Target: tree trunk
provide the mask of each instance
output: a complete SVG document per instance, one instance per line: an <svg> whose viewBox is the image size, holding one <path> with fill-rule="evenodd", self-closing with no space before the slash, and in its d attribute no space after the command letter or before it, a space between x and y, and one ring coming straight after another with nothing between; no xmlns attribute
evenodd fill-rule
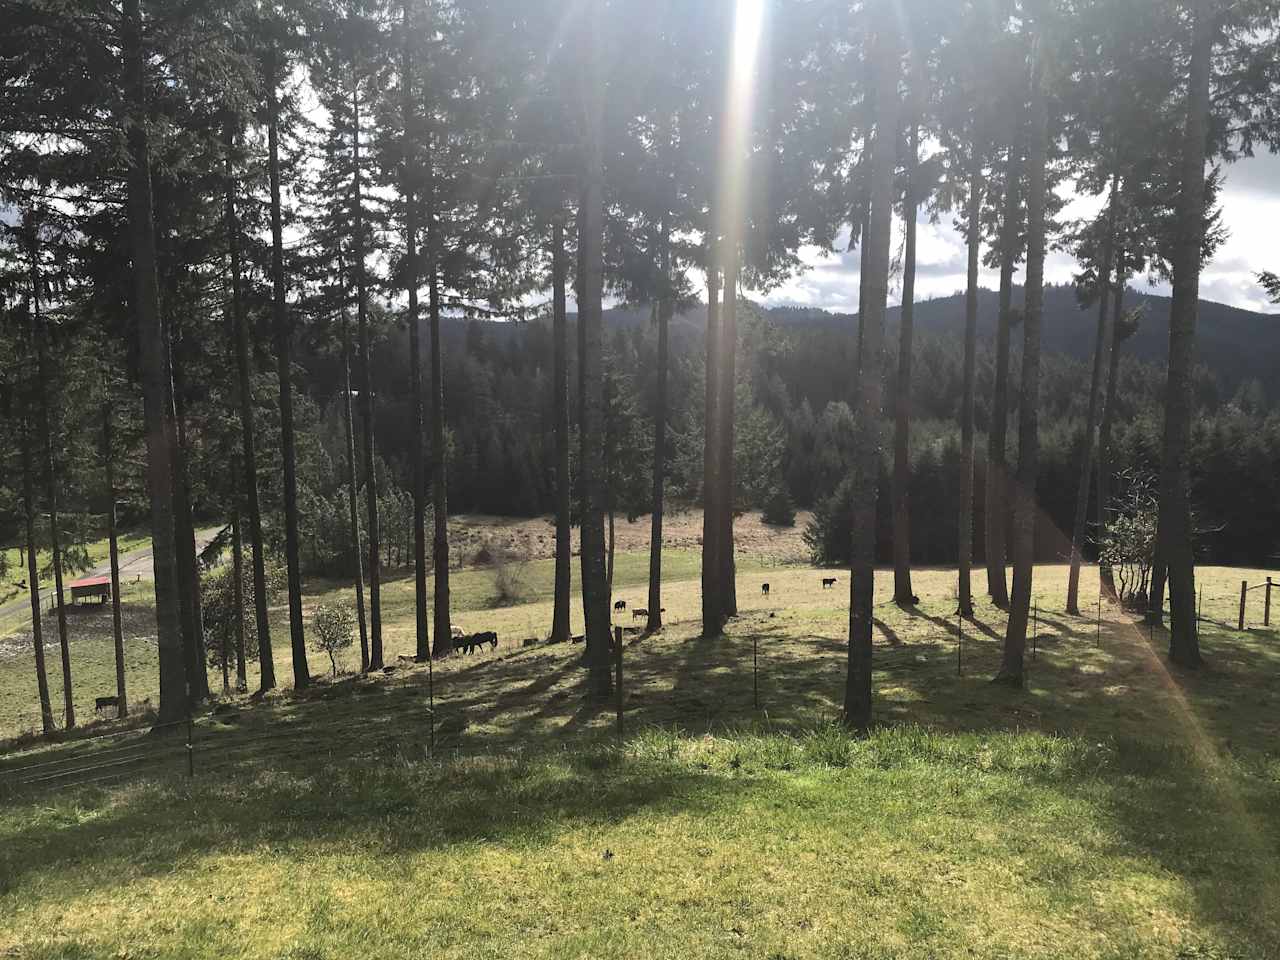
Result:
<svg viewBox="0 0 1280 960"><path fill-rule="evenodd" d="M585 381L585 449L582 521L583 588L586 619L586 639L590 694L598 701L611 693L610 653L611 649L609 596L606 579L603 520L607 479L604 473L602 456L605 442L602 350L604 202L603 135L604 91L600 20L603 15L599 5L593 4L588 15L589 33L587 55L590 66L586 89L584 179L582 221L583 302L580 306L580 322L585 326L583 377Z"/></svg>
<svg viewBox="0 0 1280 960"><path fill-rule="evenodd" d="M444 422L444 381L440 325L441 320L439 278L436 258L437 230L433 216L428 235L428 247L430 255L429 300L431 369L431 428L433 453L432 470L433 517L434 619L436 656L452 652L447 485L447 453Z"/></svg>
<svg viewBox="0 0 1280 960"><path fill-rule="evenodd" d="M236 606L234 654L236 661L236 691L242 693L247 690L246 655L246 636L244 616L243 577L243 543L240 512L238 506L233 506L231 516L233 573L235 579L233 591L233 600ZM224 648L224 675L227 654Z"/></svg>
<svg viewBox="0 0 1280 960"><path fill-rule="evenodd" d="M892 487L894 581L894 600L901 607L912 607L919 601L913 590L911 574L910 513L909 489L910 483L909 443L910 439L913 334L917 233L916 221L918 204L915 181L917 175L919 127L913 119L908 133L906 182L903 206L905 240L898 367L895 402L894 459Z"/></svg>
<svg viewBox="0 0 1280 960"><path fill-rule="evenodd" d="M353 133L353 231L354 267L357 291L357 306L362 368L362 409L364 425L364 452L368 522L369 587L370 599L370 670L381 670L384 665L384 658L381 627L380 584L381 545L379 531L379 514L375 468L375 417L370 333L368 316L360 154L360 106L358 80L353 69L352 84Z"/></svg>
<svg viewBox="0 0 1280 960"><path fill-rule="evenodd" d="M102 407L103 427L103 458L105 478L105 512L107 517L111 587L113 642L116 672L117 702L117 716L122 718L128 715L124 649L120 600L120 585L115 477L114 472L114 451L112 413L109 394L106 393Z"/></svg>
<svg viewBox="0 0 1280 960"><path fill-rule="evenodd" d="M425 518L426 500L426 470L424 454L425 429L423 397L420 316L418 298L419 270L417 250L418 211L416 182L420 173L414 152L417 145L410 43L411 29L410 4L406 2L402 5L405 40L402 55L401 85L404 156L401 183L402 199L405 209L406 274L414 434L412 441L413 479L413 543L415 599L416 658L420 663L433 655L429 640Z"/></svg>
<svg viewBox="0 0 1280 960"><path fill-rule="evenodd" d="M54 378L49 355L48 330L40 309L40 281L34 220L31 229L31 299L30 304L32 325L38 352L38 422L43 441L43 466L46 504L49 521L51 556L55 582L55 594L62 672L65 725L69 729L76 725L64 592L58 509L58 503L49 391Z"/></svg>
<svg viewBox="0 0 1280 960"><path fill-rule="evenodd" d="M172 401L166 388L163 332L159 312L146 98L147 83L139 0L123 0L121 42L127 86L127 116L123 118L129 157L128 182L128 217L135 289L133 307L138 323L139 362L146 432L148 493L150 500L160 682L159 723L170 723L186 715L186 678L181 641L172 486L174 433Z"/></svg>
<svg viewBox="0 0 1280 960"><path fill-rule="evenodd" d="M226 226L231 267L232 302L242 463L244 496L248 513L254 597L255 621L260 657L260 691L272 690L276 683L269 621L265 566L265 553L258 488L257 464L248 323L243 298L242 264L239 243L239 226L235 203L236 178L231 155L232 136L229 125L225 137L226 157ZM238 668L237 683L241 688L247 679Z"/></svg>
<svg viewBox="0 0 1280 960"><path fill-rule="evenodd" d="M1043 25L1037 24L1032 56L1027 197L1027 227L1028 245L1024 313L1024 333L1018 425L1019 447L1017 475L1015 485L1012 592L1001 666L995 681L1021 688L1024 681L1024 660L1033 582L1034 538L1037 507L1039 382L1046 240L1046 168L1048 141L1047 101L1043 87Z"/></svg>
<svg viewBox="0 0 1280 960"><path fill-rule="evenodd" d="M1193 7L1193 32L1185 131L1182 144L1181 185L1177 213L1177 240L1172 258L1173 274L1163 452L1160 476L1159 551L1166 566L1170 603L1170 659L1184 668L1197 668L1201 663L1196 620L1195 571L1189 497L1189 452L1194 393L1192 382L1205 206L1205 162L1214 24L1209 0L1197 0Z"/></svg>
<svg viewBox="0 0 1280 960"><path fill-rule="evenodd" d="M586 201L584 188L580 195L576 227L578 235L575 293L578 309L577 323L578 417L579 451L577 487L580 533L580 562L581 600L583 609L584 631L587 614L587 589L589 560L581 540L582 526L581 514L586 505L585 471L588 438L586 430L587 413L586 344L586 329L582 307L585 300L585 270L584 213Z"/></svg>
<svg viewBox="0 0 1280 960"><path fill-rule="evenodd" d="M1099 432L1097 475L1097 519L1100 543L1105 541L1109 527L1111 430L1118 399L1119 330L1122 321L1125 279L1123 252L1117 252L1115 259L1115 289L1113 293L1113 312L1109 332L1107 385ZM1100 555L1099 565L1100 577L1104 586L1114 594L1115 589L1113 571Z"/></svg>
<svg viewBox="0 0 1280 960"><path fill-rule="evenodd" d="M737 615L735 555L734 550L734 509L736 501L734 461L737 326L736 321L737 290L739 275L739 253L736 240L727 245L727 257L720 322L721 367L717 385L720 393L719 409L720 427L718 432L720 493L717 504L720 518L720 532L718 546L721 616L726 619Z"/></svg>
<svg viewBox="0 0 1280 960"><path fill-rule="evenodd" d="M854 357L854 367L853 390L857 394L857 377L861 372L864 341L863 330L866 308L866 292L860 281L859 304L857 318L857 332ZM867 238L869 230L869 204L864 210L861 226L861 241L859 247L859 278L871 269L869 259Z"/></svg>
<svg viewBox="0 0 1280 960"><path fill-rule="evenodd" d="M291 375L291 334L285 298L278 124L279 120L277 53L273 46L267 84L268 106L268 139L272 246L273 320L277 356L281 421L281 452L283 463L286 534L286 557L292 662L295 688L305 688L310 684L302 612L298 521L295 436L293 417Z"/></svg>
<svg viewBox="0 0 1280 960"><path fill-rule="evenodd" d="M350 372L351 346L348 318L345 308L341 312L343 351L344 397L344 419L347 467L349 518L354 560L354 582L361 654L361 673L367 673L370 668L370 654L365 611L362 552L358 512L358 490Z"/></svg>
<svg viewBox="0 0 1280 960"><path fill-rule="evenodd" d="M884 327L889 279L889 255L897 117L897 82L899 58L892 17L884 16L874 39L876 128L868 162L868 209L865 270L859 278L864 313L860 323L861 365L857 380L857 451L853 466L854 500L852 530L849 629L844 714L845 723L858 730L867 730L872 716L872 646L877 484L881 457L882 369Z"/></svg>
<svg viewBox="0 0 1280 960"><path fill-rule="evenodd" d="M174 451L175 534L177 545L177 564L180 586L179 600L182 620L189 695L193 702L205 701L210 695L206 662L206 652L200 603L199 570L192 513L187 457L188 441L186 429L185 404L181 364L175 356L172 339L169 344L170 385L173 395L177 441Z"/></svg>
<svg viewBox="0 0 1280 960"><path fill-rule="evenodd" d="M1167 570L1158 543L1157 543L1150 576L1150 587L1148 591L1147 611L1144 620L1147 624L1159 626L1163 624Z"/></svg>
<svg viewBox="0 0 1280 960"><path fill-rule="evenodd" d="M606 580L610 599L612 598L614 571L615 545L615 511L611 502L607 512L608 531L607 566Z"/></svg>
<svg viewBox="0 0 1280 960"><path fill-rule="evenodd" d="M30 422L23 425L22 448L23 493L25 528L25 549L28 578L28 588L32 617L33 647L43 733L48 734L56 730L48 684L42 628L42 614L39 581L38 551L36 535L36 508L33 478Z"/></svg>
<svg viewBox="0 0 1280 960"><path fill-rule="evenodd" d="M553 412L555 425L556 471L556 535L553 621L550 642L568 642L571 635L570 618L571 568L571 517L568 360L566 286L567 265L564 244L564 218L557 213L552 225L553 332L554 346L553 395Z"/></svg>
<svg viewBox="0 0 1280 960"><path fill-rule="evenodd" d="M965 310L964 358L959 491L958 546L958 614L971 618L973 614L971 583L974 487L976 329L978 308L978 277L981 236L980 220L981 204L981 166L977 154L977 142L971 145L973 152L967 208L967 244L968 262Z"/></svg>
<svg viewBox="0 0 1280 960"><path fill-rule="evenodd" d="M1001 257L996 345L996 359L991 422L988 438L986 481L986 560L989 595L996 606L1003 609L1008 607L1009 599L1006 571L1006 535L1008 475L1007 447L1009 377L1013 276L1019 251L1020 185L1022 170L1020 147L1015 137L1015 143L1010 146L1000 232Z"/></svg>
<svg viewBox="0 0 1280 960"><path fill-rule="evenodd" d="M1103 261L1099 275L1099 302L1083 453L1073 524L1066 609L1068 615L1079 616L1079 582L1096 450L1103 371L1108 364L1110 287L1117 200L1117 176L1112 176L1108 216L1108 230L1103 243Z"/></svg>
<svg viewBox="0 0 1280 960"><path fill-rule="evenodd" d="M660 226L660 239L659 269L663 286L657 303L657 352L656 391L654 417L654 451L648 605L646 632L652 633L662 628L662 563L667 415L669 355L669 323L674 310L670 289L670 238L665 215Z"/></svg>
<svg viewBox="0 0 1280 960"><path fill-rule="evenodd" d="M702 602L702 636L706 639L721 636L723 626L723 610L719 577L719 543L721 532L717 505L720 493L719 466L720 453L718 441L719 405L718 379L720 328L719 277L714 244L708 244L706 279L708 299L705 344L705 392L703 482L703 531L701 580Z"/></svg>

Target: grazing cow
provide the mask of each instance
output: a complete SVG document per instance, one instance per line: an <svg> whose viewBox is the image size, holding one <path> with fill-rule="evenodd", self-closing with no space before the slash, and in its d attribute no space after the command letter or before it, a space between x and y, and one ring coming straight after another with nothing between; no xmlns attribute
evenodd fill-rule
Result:
<svg viewBox="0 0 1280 960"><path fill-rule="evenodd" d="M632 612L633 619L643 619L648 617L649 611L643 608L634 608Z"/></svg>
<svg viewBox="0 0 1280 960"><path fill-rule="evenodd" d="M762 595L768 596L770 592L770 584L766 582L762 584L761 589Z"/></svg>
<svg viewBox="0 0 1280 960"><path fill-rule="evenodd" d="M837 578L834 577L830 578L822 578L822 588L826 589L834 586L837 581Z"/></svg>
<svg viewBox="0 0 1280 960"><path fill-rule="evenodd" d="M118 716L119 706L119 699L115 696L99 697L95 698L95 712L101 712L108 709L115 710Z"/></svg>
<svg viewBox="0 0 1280 960"><path fill-rule="evenodd" d="M486 631L466 636L457 643L456 648L469 654L483 648L486 644L495 650L498 644L498 638L496 632Z"/></svg>
<svg viewBox="0 0 1280 960"><path fill-rule="evenodd" d="M614 611L622 611L626 609L627 605L625 600L619 600L614 603L613 607Z"/></svg>
<svg viewBox="0 0 1280 960"><path fill-rule="evenodd" d="M451 638L456 641L461 639L464 637L464 633L461 628L455 625L451 625L450 628Z"/></svg>

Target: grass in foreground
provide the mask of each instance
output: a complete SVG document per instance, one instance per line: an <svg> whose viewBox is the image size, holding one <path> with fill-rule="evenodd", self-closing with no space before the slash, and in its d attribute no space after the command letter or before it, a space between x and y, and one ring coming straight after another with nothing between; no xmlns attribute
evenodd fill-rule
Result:
<svg viewBox="0 0 1280 960"><path fill-rule="evenodd" d="M76 795L29 807L0 808L0 949L22 957L620 957L920 957L1187 958L1270 957L1279 936L1274 865L1276 787L1208 777L1193 752L1136 743L1004 733L949 734L899 726L856 742L831 727L795 736L747 731L694 738L652 730L619 747L596 741L569 749L435 761L409 759L389 749L382 758L329 763L323 753L285 769Z"/></svg>
<svg viewBox="0 0 1280 960"><path fill-rule="evenodd" d="M437 752L429 756L424 669L402 666L391 679L343 682L201 722L195 781L184 782L179 748L157 781L112 789L88 787L0 805L0 950L26 957L400 957L824 957L1271 958L1280 942L1280 750L1280 639L1274 630L1235 634L1208 601L1240 581L1239 571L1206 572L1206 671L1188 676L1166 670L1163 643L1109 607L1101 625L1058 615L1065 570L1037 569L1042 633L1027 692L991 687L1004 618L982 603L957 676L951 570L919 573L920 611L878 606L876 695L881 728L860 742L822 723L839 705L848 581L822 592L812 569L771 570L769 600L739 582L744 614L716 645L695 639L696 583L670 586L671 629L626 647L628 742L611 743L612 712L581 700L580 646L540 646L442 663L436 672ZM752 652L760 653L761 711L752 709ZM541 616L543 602L475 616Z"/></svg>

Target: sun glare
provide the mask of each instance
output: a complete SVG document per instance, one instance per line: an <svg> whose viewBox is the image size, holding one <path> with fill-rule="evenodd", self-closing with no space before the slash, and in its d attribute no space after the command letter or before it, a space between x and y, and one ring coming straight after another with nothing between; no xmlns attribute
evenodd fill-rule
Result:
<svg viewBox="0 0 1280 960"><path fill-rule="evenodd" d="M732 73L735 90L739 88L749 88L757 54L764 16L764 0L737 0L735 13Z"/></svg>
<svg viewBox="0 0 1280 960"><path fill-rule="evenodd" d="M726 108L722 133L722 185L724 192L721 205L722 233L728 244L735 244L743 225L746 167L746 152L749 144L754 100L756 67L764 17L764 0L737 0L734 13L733 42L727 80L728 84Z"/></svg>

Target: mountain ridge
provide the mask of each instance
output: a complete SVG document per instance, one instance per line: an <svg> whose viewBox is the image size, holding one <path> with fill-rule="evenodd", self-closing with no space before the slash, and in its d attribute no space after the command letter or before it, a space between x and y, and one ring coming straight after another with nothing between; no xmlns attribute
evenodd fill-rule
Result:
<svg viewBox="0 0 1280 960"><path fill-rule="evenodd" d="M1249 380L1258 380L1271 402L1280 401L1280 314L1266 314L1201 299L1197 326L1196 361L1212 370L1229 396ZM1096 306L1080 308L1071 285L1050 285L1045 288L1045 308L1042 331L1042 350L1084 360L1092 358L1096 328ZM1143 314L1137 331L1123 346L1125 353L1143 361L1167 364L1170 298L1128 287L1125 293L1125 311L1140 310ZM916 331L933 334L962 334L964 325L964 293L916 301L914 321ZM753 308L778 327L812 326L843 327L856 332L857 314L801 306L752 304ZM998 292L980 287L978 299L978 335L980 339L994 338L998 307ZM615 308L605 312L609 325L627 327L651 321L648 308ZM682 311L675 321L682 326L697 330L705 323L703 306ZM902 308L895 306L888 309L887 324L896 331ZM1022 304L1022 287L1014 287L1014 304Z"/></svg>

